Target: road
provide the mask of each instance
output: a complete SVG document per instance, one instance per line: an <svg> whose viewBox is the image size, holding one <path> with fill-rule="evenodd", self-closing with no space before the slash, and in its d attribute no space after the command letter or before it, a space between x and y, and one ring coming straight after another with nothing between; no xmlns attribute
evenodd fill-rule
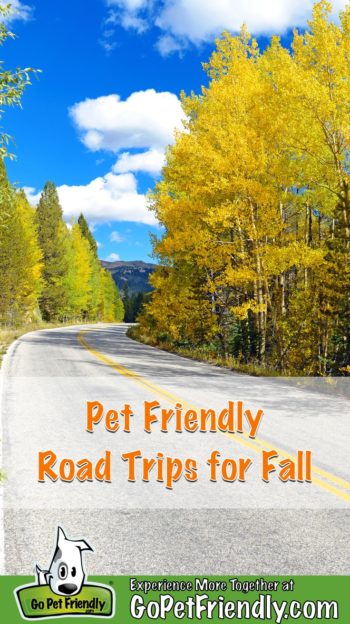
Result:
<svg viewBox="0 0 350 624"><path fill-rule="evenodd" d="M350 574L350 455L348 451L350 437L349 400L321 392L318 387L296 385L294 381L247 377L157 350L128 339L124 325L94 325L46 330L25 335L14 344L6 357L2 371L2 446L3 464L7 477L2 493L5 574L32 574L34 563L48 565L57 524L62 525L70 537L87 539L96 553L86 560L89 574L233 574L237 575ZM168 420L168 433L161 432L159 422L153 422L151 434L144 431L143 411L145 402L158 401L160 406L154 415L179 403L183 406L182 416L189 409L211 408L217 414L231 402L240 402L255 415L261 407L264 413L255 439L249 437L249 421L244 420L244 433L175 432L175 418ZM94 464L109 450L112 457L112 482L50 481L38 483L38 452L54 451L59 460L89 458ZM160 473L150 472L149 482L142 482L141 460L136 463L136 482L128 482L128 464L120 455L137 449L147 458L166 456L197 459L199 479L191 483L183 476L167 489ZM287 457L295 458L297 450L312 451L313 483L283 482L272 472L268 484L261 477L262 450L278 451L279 461ZM113 433L107 430L103 419L95 424L93 433L87 433L87 401L100 401L106 409L120 411L124 404L130 404L134 412L129 433L122 430L122 416L119 430ZM245 482L221 480L220 465L216 483L210 481L207 460L214 449L220 451L220 458L252 459Z"/></svg>

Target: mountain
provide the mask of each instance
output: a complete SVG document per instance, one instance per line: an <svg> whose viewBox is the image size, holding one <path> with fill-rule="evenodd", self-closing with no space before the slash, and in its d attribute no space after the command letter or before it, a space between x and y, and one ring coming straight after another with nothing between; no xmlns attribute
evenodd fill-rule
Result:
<svg viewBox="0 0 350 624"><path fill-rule="evenodd" d="M152 287L149 283L148 279L155 269L157 265L149 263L146 263L142 261L117 261L113 262L101 261L102 266L112 274L113 278L122 294L126 281L128 285L129 293L148 292L152 291Z"/></svg>

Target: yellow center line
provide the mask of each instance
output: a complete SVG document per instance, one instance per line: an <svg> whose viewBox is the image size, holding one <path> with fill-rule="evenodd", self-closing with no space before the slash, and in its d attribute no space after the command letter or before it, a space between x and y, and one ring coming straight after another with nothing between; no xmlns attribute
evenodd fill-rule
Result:
<svg viewBox="0 0 350 624"><path fill-rule="evenodd" d="M165 390L114 360L103 354L90 345L84 336L87 332L93 330L83 330L78 334L77 339L82 346L95 357L114 370L125 377L130 379L136 384L146 389L153 394L171 402L180 403L190 409L198 409L193 404L172 393ZM322 478L313 477L313 482L319 487L347 502L350 503L350 494L342 491L343 489L350 490L350 482L327 471L313 465L312 472ZM230 433L220 432L241 445L246 447L257 453L261 452L262 448L267 449L274 450L283 458L291 459L295 461L296 457L285 451L258 437L253 439L249 438L248 434L244 433L239 436Z"/></svg>

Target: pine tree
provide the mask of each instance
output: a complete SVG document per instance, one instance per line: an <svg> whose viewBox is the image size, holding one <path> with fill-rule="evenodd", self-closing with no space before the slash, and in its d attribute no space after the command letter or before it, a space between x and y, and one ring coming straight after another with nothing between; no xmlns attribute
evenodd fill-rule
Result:
<svg viewBox="0 0 350 624"><path fill-rule="evenodd" d="M65 282L68 271L68 240L67 229L63 221L63 215L55 185L51 182L47 182L42 193L37 209L38 237L43 256L43 290L40 300L40 305L43 316L45 320L61 319L67 306L68 291Z"/></svg>
<svg viewBox="0 0 350 624"><path fill-rule="evenodd" d="M96 258L97 256L97 244L90 230L87 222L83 214L81 213L78 219L78 223L83 237L87 239L90 245L92 251Z"/></svg>

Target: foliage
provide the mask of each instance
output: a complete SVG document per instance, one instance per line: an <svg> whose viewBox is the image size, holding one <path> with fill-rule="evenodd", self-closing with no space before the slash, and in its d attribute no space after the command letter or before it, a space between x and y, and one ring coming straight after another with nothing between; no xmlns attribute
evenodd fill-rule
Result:
<svg viewBox="0 0 350 624"><path fill-rule="evenodd" d="M107 322L122 321L124 314L123 304L117 288L111 276L101 266L91 241L92 234L89 230L83 235L80 224L74 222L70 229L65 224L56 188L52 182L48 182L45 186L36 210L30 206L23 191L14 191L8 181L4 162L0 158L0 184L3 191L0 200L0 286L2 295L0 299L0 324L10 326L41 321L49 322L88 321L103 321Z"/></svg>
<svg viewBox="0 0 350 624"><path fill-rule="evenodd" d="M31 84L31 74L36 74L40 71L29 67L23 69L17 68L13 71L3 69L3 61L0 61L0 121L2 118L3 112L3 108L7 106L20 106L22 96L27 86ZM11 5L0 2L0 31L0 45L2 45L9 39L15 38L15 34L8 29L4 20L7 18L12 11ZM11 156L8 151L8 148L11 137L0 131L0 158L7 156Z"/></svg>
<svg viewBox="0 0 350 624"><path fill-rule="evenodd" d="M149 293L142 292L130 293L128 286L128 282L125 283L122 293L122 297L124 308L124 321L128 323L134 323L141 312L145 303L149 301Z"/></svg>
<svg viewBox="0 0 350 624"><path fill-rule="evenodd" d="M97 245L82 214L70 230L65 223L56 188L52 182L46 183L36 210L30 206L23 191L16 191L9 183L4 162L4 155L10 156L7 149L9 137L4 134L0 135L0 325L11 326L42 321L59 322L72 320L107 321L122 321L124 312L122 302L114 282L101 266L97 256ZM0 60L0 120L4 106L20 105L25 87L30 84L30 75L34 70L30 68L18 69L14 72L4 70ZM4 21L12 7L0 2L0 45L14 36L8 29Z"/></svg>
<svg viewBox="0 0 350 624"><path fill-rule="evenodd" d="M160 265L151 279L155 291L140 318L142 332L154 338L180 344L212 345L222 357L284 373L313 375L346 374L350 351L350 219L349 170L350 138L348 113L350 104L350 6L345 7L338 26L330 21L331 4L323 0L315 4L308 32L295 32L291 50L284 48L276 36L263 53L244 27L238 36L224 33L205 69L211 82L200 94L181 97L187 125L168 152L163 181L158 184L152 198L152 207L165 230L164 236L153 245Z"/></svg>

